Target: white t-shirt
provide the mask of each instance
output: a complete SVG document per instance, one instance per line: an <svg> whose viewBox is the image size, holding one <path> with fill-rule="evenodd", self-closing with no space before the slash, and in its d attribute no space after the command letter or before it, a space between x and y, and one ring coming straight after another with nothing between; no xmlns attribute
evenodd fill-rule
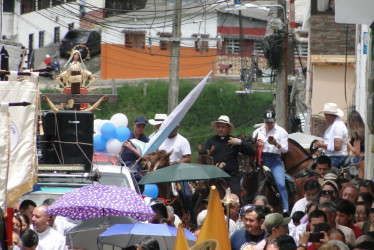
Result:
<svg viewBox="0 0 374 250"><path fill-rule="evenodd" d="M267 134L266 135L266 130L265 125L264 125L257 129L253 132L253 138L255 138L256 137L264 142L263 152L270 153L275 153L277 154L284 153L288 152L288 133L281 127L276 124L275 124L272 130ZM279 145L283 146L279 149L274 145L268 143L267 141L269 136L273 136Z"/></svg>
<svg viewBox="0 0 374 250"><path fill-rule="evenodd" d="M325 154L328 156L345 156L348 154L347 150L348 132L346 127L343 121L339 121L334 123L334 138L337 138L342 139L342 146L340 151L332 151L325 149ZM327 144L329 143L329 139L330 131L332 127L332 123L326 130L324 134L324 143Z"/></svg>
<svg viewBox="0 0 374 250"><path fill-rule="evenodd" d="M45 232L41 233L37 232L39 239L39 243L36 249L37 250L64 250L68 248L65 244L65 237L63 236L54 229L49 227Z"/></svg>
<svg viewBox="0 0 374 250"><path fill-rule="evenodd" d="M175 162L180 160L186 155L191 155L191 150L190 145L187 139L179 134L178 133L175 137L171 138L166 138L166 140L160 145L159 150L165 150L168 152L173 151L170 157L170 162Z"/></svg>

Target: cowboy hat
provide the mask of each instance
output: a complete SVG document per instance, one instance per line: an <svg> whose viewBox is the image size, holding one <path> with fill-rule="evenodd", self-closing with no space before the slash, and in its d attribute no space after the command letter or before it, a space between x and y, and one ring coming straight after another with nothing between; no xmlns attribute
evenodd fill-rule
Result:
<svg viewBox="0 0 374 250"><path fill-rule="evenodd" d="M322 111L318 113L320 113L329 114L341 117L345 116L344 115L344 114L343 110L339 109L337 106L337 104L333 103L328 103L324 104L324 107Z"/></svg>
<svg viewBox="0 0 374 250"><path fill-rule="evenodd" d="M155 114L155 118L153 119L151 119L149 120L149 124L153 125L157 125L162 124L167 117L167 114Z"/></svg>
<svg viewBox="0 0 374 250"><path fill-rule="evenodd" d="M214 128L216 128L216 123L222 123L226 124L230 126L232 132L234 129L234 125L230 123L230 121L229 117L225 115L221 115L218 119L218 120L211 123L212 128L216 129Z"/></svg>

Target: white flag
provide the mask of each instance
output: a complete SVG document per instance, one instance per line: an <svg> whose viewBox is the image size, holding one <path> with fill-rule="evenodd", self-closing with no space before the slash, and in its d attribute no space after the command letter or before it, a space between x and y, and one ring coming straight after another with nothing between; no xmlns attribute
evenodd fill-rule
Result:
<svg viewBox="0 0 374 250"><path fill-rule="evenodd" d="M183 100L172 112L165 120L160 127L159 131L153 136L151 138L149 142L145 144L145 149L141 151L141 155L144 156L157 150L159 147L165 140L168 136L180 122L199 96L205 85L209 77L212 72L210 72Z"/></svg>

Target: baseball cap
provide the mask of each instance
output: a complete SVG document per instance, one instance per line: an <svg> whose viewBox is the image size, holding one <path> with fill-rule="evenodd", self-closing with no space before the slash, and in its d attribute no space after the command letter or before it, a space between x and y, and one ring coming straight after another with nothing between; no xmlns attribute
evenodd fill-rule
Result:
<svg viewBox="0 0 374 250"><path fill-rule="evenodd" d="M142 124L146 125L147 123L147 119L143 116L137 116L135 119L134 123L137 124Z"/></svg>
<svg viewBox="0 0 374 250"><path fill-rule="evenodd" d="M245 215L247 210L252 207L256 207L255 206L251 204L247 204L247 205L242 206L240 210L240 215L243 216Z"/></svg>
<svg viewBox="0 0 374 250"><path fill-rule="evenodd" d="M264 226L267 232L271 232L273 228L274 228L278 227L282 225L286 225L290 222L291 218L289 217L284 218L281 214L277 213L272 213L265 216Z"/></svg>
<svg viewBox="0 0 374 250"><path fill-rule="evenodd" d="M271 110L267 110L264 115L265 122L274 122L275 120L275 112Z"/></svg>

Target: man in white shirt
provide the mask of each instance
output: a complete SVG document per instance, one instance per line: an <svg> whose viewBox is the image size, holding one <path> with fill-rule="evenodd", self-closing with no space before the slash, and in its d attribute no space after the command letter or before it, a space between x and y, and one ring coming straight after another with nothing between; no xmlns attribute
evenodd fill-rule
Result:
<svg viewBox="0 0 374 250"><path fill-rule="evenodd" d="M320 148L324 149L326 155L330 157L331 161L331 165L335 167L339 167L343 163L346 158L348 154L347 148L348 138L348 131L344 123L340 118L344 116L344 112L336 106L338 105L334 103L326 103L323 110L319 113L323 113L328 124L329 125L324 134L324 140L319 140L314 143L314 147Z"/></svg>
<svg viewBox="0 0 374 250"><path fill-rule="evenodd" d="M68 248L65 245L65 238L59 233L54 229L49 226L51 216L46 213L47 206L43 205L40 205L33 210L33 214L32 221L33 228L37 233L39 238L39 242L38 246L35 250L63 250Z"/></svg>
<svg viewBox="0 0 374 250"><path fill-rule="evenodd" d="M164 142L160 145L159 150L164 150L168 152L173 152L170 156L170 165L181 163L191 163L191 150L190 145L187 139L178 133L179 124L169 135ZM180 182L183 201L184 210L190 212L190 217L195 223L194 218L195 218L194 213L192 202L191 194L188 182Z"/></svg>
<svg viewBox="0 0 374 250"><path fill-rule="evenodd" d="M257 138L259 146L263 146L261 157L264 165L269 167L274 177L280 194L282 198L283 204L284 212L288 212L289 208L288 201L288 196L285 185L285 175L284 170L283 163L280 156L281 153L286 153L288 150L288 133L282 127L278 126L275 122L276 121L275 112L271 110L267 110L264 115L264 120L265 124L253 132L253 138Z"/></svg>

